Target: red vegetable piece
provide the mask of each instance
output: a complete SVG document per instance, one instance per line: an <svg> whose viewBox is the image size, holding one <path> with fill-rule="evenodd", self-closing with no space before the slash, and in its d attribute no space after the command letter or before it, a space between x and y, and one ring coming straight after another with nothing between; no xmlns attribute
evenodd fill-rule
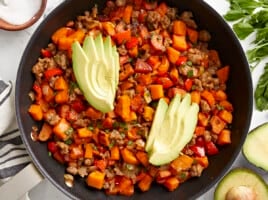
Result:
<svg viewBox="0 0 268 200"><path fill-rule="evenodd" d="M42 90L40 86L41 85L35 84L33 86L33 90L35 91L36 95L35 97L37 101L41 100L42 98Z"/></svg>
<svg viewBox="0 0 268 200"><path fill-rule="evenodd" d="M193 83L192 79L188 79L190 78L186 79L184 84L186 91L190 91L192 87Z"/></svg>
<svg viewBox="0 0 268 200"><path fill-rule="evenodd" d="M46 70L44 74L45 77L48 81L51 77L55 76L64 74L63 73L63 71L59 68L51 68L47 70Z"/></svg>
<svg viewBox="0 0 268 200"><path fill-rule="evenodd" d="M216 145L211 141L207 142L205 144L205 149L207 154L210 155L214 155L218 153L219 151Z"/></svg>
<svg viewBox="0 0 268 200"><path fill-rule="evenodd" d="M52 57L52 55L51 51L50 51L46 49L41 49L41 53L44 58L48 58Z"/></svg>
<svg viewBox="0 0 268 200"><path fill-rule="evenodd" d="M205 156L205 148L201 146L197 145L192 145L194 146L190 146L190 148L194 153L196 156L201 157Z"/></svg>
<svg viewBox="0 0 268 200"><path fill-rule="evenodd" d="M85 111L85 106L82 101L83 100L77 99L75 99L75 100L71 102L71 106L75 111L79 113L83 111L84 109Z"/></svg>
<svg viewBox="0 0 268 200"><path fill-rule="evenodd" d="M138 45L139 41L137 37L130 37L132 38L128 41L127 41L125 45L127 49L131 49Z"/></svg>
<svg viewBox="0 0 268 200"><path fill-rule="evenodd" d="M167 77L159 77L156 81L157 83L163 85L163 87L164 89L169 88L173 86L173 83L171 79Z"/></svg>
<svg viewBox="0 0 268 200"><path fill-rule="evenodd" d="M186 63L187 61L187 57L185 56L180 56L176 62L176 65L180 65L179 66Z"/></svg>
<svg viewBox="0 0 268 200"><path fill-rule="evenodd" d="M140 59L137 59L137 61L135 67L135 72L138 73L147 73L152 72L152 68L149 64L144 61Z"/></svg>
<svg viewBox="0 0 268 200"><path fill-rule="evenodd" d="M47 143L47 147L49 152L54 153L57 151L57 146L55 142L51 141Z"/></svg>

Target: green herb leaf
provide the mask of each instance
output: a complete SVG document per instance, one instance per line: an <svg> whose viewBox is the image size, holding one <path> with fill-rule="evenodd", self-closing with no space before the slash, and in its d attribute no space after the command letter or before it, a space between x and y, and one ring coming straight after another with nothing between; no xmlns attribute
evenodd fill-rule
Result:
<svg viewBox="0 0 268 200"><path fill-rule="evenodd" d="M257 109L261 111L266 110L268 109L268 64L267 62L265 68L264 66L264 70L263 74L260 77L258 81L256 89L254 95L255 100Z"/></svg>
<svg viewBox="0 0 268 200"><path fill-rule="evenodd" d="M244 39L247 37L248 37L248 35L254 32L254 28L248 23L239 22L235 24L234 23L233 28L238 37L243 40Z"/></svg>
<svg viewBox="0 0 268 200"><path fill-rule="evenodd" d="M224 16L224 18L228 21L234 21L238 20L243 17L245 17L246 14L241 10L231 10L227 12Z"/></svg>

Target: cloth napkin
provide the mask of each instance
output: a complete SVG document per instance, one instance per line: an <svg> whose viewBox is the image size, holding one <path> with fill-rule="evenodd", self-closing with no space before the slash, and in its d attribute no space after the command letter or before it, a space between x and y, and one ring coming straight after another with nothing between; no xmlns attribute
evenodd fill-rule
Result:
<svg viewBox="0 0 268 200"><path fill-rule="evenodd" d="M20 137L20 133L17 126L15 115L14 93L14 89L13 85L11 81L5 81L0 78L0 186L9 180L13 176L23 169L26 165L30 163L30 159L27 153L24 145Z"/></svg>

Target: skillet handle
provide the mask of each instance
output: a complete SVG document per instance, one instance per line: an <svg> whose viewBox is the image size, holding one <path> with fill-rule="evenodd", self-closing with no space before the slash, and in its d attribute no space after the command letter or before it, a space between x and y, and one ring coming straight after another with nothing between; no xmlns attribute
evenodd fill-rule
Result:
<svg viewBox="0 0 268 200"><path fill-rule="evenodd" d="M26 193L43 180L42 176L37 170L32 163L26 166L26 167L13 177L6 183L0 187L1 200L2 199L15 199L13 200L20 199L24 199L26 200L28 198L24 198Z"/></svg>

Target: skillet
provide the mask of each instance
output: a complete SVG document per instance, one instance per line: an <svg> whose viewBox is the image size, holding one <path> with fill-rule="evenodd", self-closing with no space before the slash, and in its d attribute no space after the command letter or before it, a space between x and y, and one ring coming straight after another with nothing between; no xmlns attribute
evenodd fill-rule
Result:
<svg viewBox="0 0 268 200"><path fill-rule="evenodd" d="M65 168L52 158L48 156L46 145L37 142L33 142L31 138L31 132L32 126L37 124L32 119L27 111L31 102L27 95L31 89L34 79L31 73L31 69L40 55L40 49L47 45L53 32L70 20L81 14L86 10L90 10L97 3L100 11L105 5L105 0L67 0L54 10L40 25L31 38L25 50L21 60L17 75L15 101L17 119L22 139L34 163L41 173L60 190L72 199L156 199L195 199L210 189L227 171L239 153L249 128L252 112L253 96L252 82L248 64L243 51L236 37L232 31L222 18L209 6L201 0L179 0L167 0L167 5L178 7L179 11L188 10L193 12L195 20L200 28L208 30L212 34L212 39L210 43L210 48L214 48L218 50L222 63L231 65L230 72L230 76L227 85L228 88L227 93L234 107L232 129L232 144L222 149L218 155L209 158L210 165L203 173L201 177L189 180L181 185L178 189L173 192L169 192L160 186L154 185L147 193L141 193L137 192L132 197L114 196L106 196L103 192L88 188L83 180L79 178L75 180L74 188L70 188L65 185L63 177Z"/></svg>

